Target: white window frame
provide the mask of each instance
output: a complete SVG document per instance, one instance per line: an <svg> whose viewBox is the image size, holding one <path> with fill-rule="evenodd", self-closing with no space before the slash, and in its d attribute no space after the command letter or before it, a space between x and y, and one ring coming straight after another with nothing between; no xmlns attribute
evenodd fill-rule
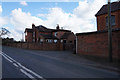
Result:
<svg viewBox="0 0 120 80"><path fill-rule="evenodd" d="M54 43L57 43L57 40L55 38Z"/></svg>
<svg viewBox="0 0 120 80"><path fill-rule="evenodd" d="M46 42L48 43L52 43L52 39L47 39Z"/></svg>
<svg viewBox="0 0 120 80"><path fill-rule="evenodd" d="M56 35L54 36L57 36L57 32L53 33Z"/></svg>
<svg viewBox="0 0 120 80"><path fill-rule="evenodd" d="M63 43L63 40L61 40L61 43Z"/></svg>
<svg viewBox="0 0 120 80"><path fill-rule="evenodd" d="M25 32L25 36L27 36L27 32Z"/></svg>
<svg viewBox="0 0 120 80"><path fill-rule="evenodd" d="M45 40L41 39L40 38L40 42L43 42Z"/></svg>

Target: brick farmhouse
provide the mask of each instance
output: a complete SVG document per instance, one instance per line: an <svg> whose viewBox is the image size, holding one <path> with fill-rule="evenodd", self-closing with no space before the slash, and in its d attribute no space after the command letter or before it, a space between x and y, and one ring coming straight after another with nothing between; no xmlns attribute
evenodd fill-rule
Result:
<svg viewBox="0 0 120 80"><path fill-rule="evenodd" d="M77 37L76 44L77 42L76 47L76 53L81 54L88 55L97 56L104 57L108 57L108 30L107 32L108 27L108 23L107 4L105 6L104 4L100 10L99 10L95 16L96 16L97 20L97 31L93 32L81 33L77 33L76 35ZM112 42L113 56L114 58L118 58L120 54L120 1L116 2L111 3L111 17L112 33Z"/></svg>
<svg viewBox="0 0 120 80"><path fill-rule="evenodd" d="M71 46L71 45L73 46L71 48L68 48L71 49L72 49L72 48L75 43L75 38L76 40L74 33L69 30L60 29L58 23L56 29L52 29L46 28L46 27L42 25L36 26L33 24L32 25L32 29L28 28L25 29L25 42L30 43L42 43L40 44L44 43L43 44L49 43L53 44L51 43L59 43L64 44L63 48L64 46L65 48L65 45L70 44L69 45L69 47ZM66 47L67 47L68 47L67 45Z"/></svg>

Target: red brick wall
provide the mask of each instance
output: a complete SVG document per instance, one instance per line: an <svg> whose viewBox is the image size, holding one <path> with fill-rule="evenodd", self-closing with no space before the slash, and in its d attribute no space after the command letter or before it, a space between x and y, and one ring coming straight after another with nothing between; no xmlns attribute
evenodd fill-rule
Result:
<svg viewBox="0 0 120 80"><path fill-rule="evenodd" d="M38 33L47 34L52 34L49 32L40 32Z"/></svg>
<svg viewBox="0 0 120 80"><path fill-rule="evenodd" d="M98 31L105 30L107 29L106 22L106 16L109 16L106 14L98 16L97 17L97 29ZM111 27L114 28L118 28L119 27L120 29L120 9L119 11L113 12L112 11L111 15L115 15L115 24L117 25Z"/></svg>
<svg viewBox="0 0 120 80"><path fill-rule="evenodd" d="M20 48L28 49L41 50L46 50L44 51L49 50L47 51L52 50L63 50L63 44L61 44L57 43L59 44L55 43L50 44L52 43L46 43L42 44L38 43L7 43L7 46L10 46Z"/></svg>
<svg viewBox="0 0 120 80"><path fill-rule="evenodd" d="M40 35L41 33L44 34L52 34L49 32L39 32L38 28L37 30L36 28L36 37L35 38L36 42L40 42L39 39L40 39Z"/></svg>
<svg viewBox="0 0 120 80"><path fill-rule="evenodd" d="M56 37L60 39L61 35L62 37L65 32L66 31L64 31L57 31L57 36ZM54 37L55 36L55 32L53 32Z"/></svg>
<svg viewBox="0 0 120 80"><path fill-rule="evenodd" d="M73 50L74 47L75 49L75 42L76 38L73 32L72 34L70 34L67 38L66 40L65 38L66 42L64 45L64 50L74 51ZM72 41L72 43L69 42Z"/></svg>
<svg viewBox="0 0 120 80"><path fill-rule="evenodd" d="M38 42L39 38L39 30L36 29L36 42Z"/></svg>
<svg viewBox="0 0 120 80"><path fill-rule="evenodd" d="M74 44L74 40L76 40L76 38L73 32L72 34L68 36L67 41L67 43L70 43L71 40L73 45Z"/></svg>
<svg viewBox="0 0 120 80"><path fill-rule="evenodd" d="M108 57L108 33L106 32L101 32L95 33L97 32L93 33L95 32L91 33L88 33L84 34L86 33L80 34L77 36L77 53L82 54L88 55L99 56L104 57L102 56L107 57ZM112 38L113 52L113 57L118 58L119 53L118 55L119 52L120 54L120 35L119 37L120 33L120 29L119 31L113 31L112 34Z"/></svg>
<svg viewBox="0 0 120 80"><path fill-rule="evenodd" d="M24 41L28 42L32 42L32 32L27 32L27 35L25 37L26 40Z"/></svg>

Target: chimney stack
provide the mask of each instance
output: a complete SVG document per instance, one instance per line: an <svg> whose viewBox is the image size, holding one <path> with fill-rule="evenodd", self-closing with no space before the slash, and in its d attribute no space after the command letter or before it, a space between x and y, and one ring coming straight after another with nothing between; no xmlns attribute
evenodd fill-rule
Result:
<svg viewBox="0 0 120 80"><path fill-rule="evenodd" d="M56 29L58 30L59 29L59 25L58 23Z"/></svg>
<svg viewBox="0 0 120 80"><path fill-rule="evenodd" d="M35 24L33 22L32 24L32 29L34 29L35 28Z"/></svg>

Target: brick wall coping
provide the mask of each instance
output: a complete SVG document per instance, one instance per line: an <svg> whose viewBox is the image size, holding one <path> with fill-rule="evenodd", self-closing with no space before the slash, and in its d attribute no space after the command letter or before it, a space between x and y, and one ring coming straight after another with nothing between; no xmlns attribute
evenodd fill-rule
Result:
<svg viewBox="0 0 120 80"><path fill-rule="evenodd" d="M100 33L104 33L109 31L107 30L102 30L100 31L88 32L80 33L76 33L76 36L83 35L95 34ZM112 32L115 32L120 31L120 28L116 28L118 29L112 29Z"/></svg>

